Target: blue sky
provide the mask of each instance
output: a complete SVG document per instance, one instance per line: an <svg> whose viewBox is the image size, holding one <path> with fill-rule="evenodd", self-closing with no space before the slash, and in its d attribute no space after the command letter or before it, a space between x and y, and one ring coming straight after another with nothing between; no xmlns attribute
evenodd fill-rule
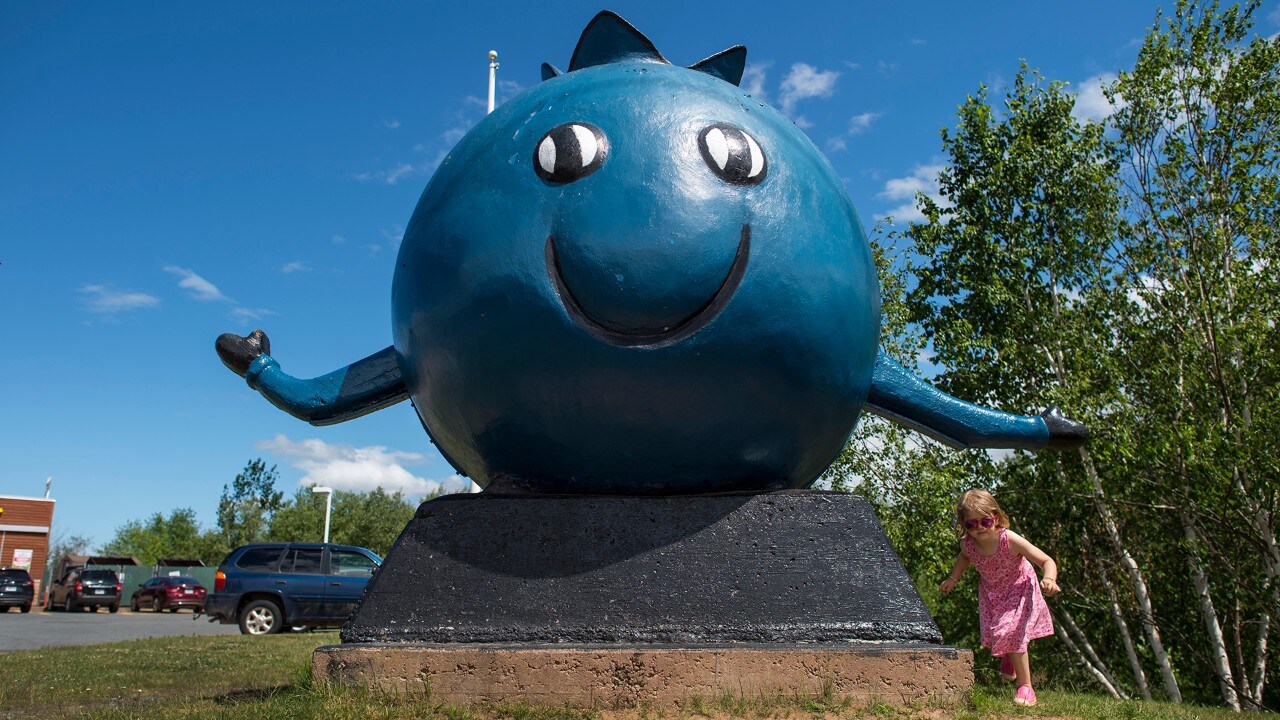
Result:
<svg viewBox="0 0 1280 720"><path fill-rule="evenodd" d="M931 190L940 159L938 129L953 122L956 107L982 83L998 87L1016 74L1020 59L1081 91L1080 113L1100 115L1099 80L1130 66L1158 5L1138 2L1024 3L666 3L625 1L603 5L581 2L441 4L312 2L291 4L5 3L0 7L0 418L0 494L40 496L46 476L54 476L55 530L104 542L127 520L190 506L211 526L221 488L254 456L278 465L285 492L315 481L353 490L381 485L417 496L440 483L462 483L430 444L408 402L342 425L315 429L271 407L222 366L212 350L217 334L263 327L286 371L304 378L327 372L390 345L390 286L399 237L435 164L484 112L488 50L500 52L499 100L536 84L543 60L565 69L582 27L602 8L614 9L648 35L671 61L686 65L739 42L749 49L746 85L792 117L829 156L868 226L887 214L909 220L913 192ZM1268 36L1280 29L1275 0L1263 4L1256 30Z"/></svg>

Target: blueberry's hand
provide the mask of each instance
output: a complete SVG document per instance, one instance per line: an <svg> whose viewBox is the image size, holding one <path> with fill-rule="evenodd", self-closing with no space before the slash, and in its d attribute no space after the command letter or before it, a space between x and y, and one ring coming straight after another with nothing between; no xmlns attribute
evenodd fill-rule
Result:
<svg viewBox="0 0 1280 720"><path fill-rule="evenodd" d="M218 356L226 366L242 377L246 374L251 363L259 356L265 354L270 355L270 340L262 330L256 330L246 337L242 337L231 333L224 334L218 337L215 346Z"/></svg>
<svg viewBox="0 0 1280 720"><path fill-rule="evenodd" d="M1083 424L1065 417L1059 408L1055 406L1047 409L1040 414L1049 431L1049 440L1045 447L1048 449L1061 450L1075 449L1084 444L1090 438L1090 432Z"/></svg>
<svg viewBox="0 0 1280 720"><path fill-rule="evenodd" d="M1043 578L1040 583L1042 592L1044 596L1049 597L1057 594L1061 590L1054 579L1048 578Z"/></svg>
<svg viewBox="0 0 1280 720"><path fill-rule="evenodd" d="M939 589L942 594L949 594L954 588L957 582L954 578L949 577L940 585Z"/></svg>

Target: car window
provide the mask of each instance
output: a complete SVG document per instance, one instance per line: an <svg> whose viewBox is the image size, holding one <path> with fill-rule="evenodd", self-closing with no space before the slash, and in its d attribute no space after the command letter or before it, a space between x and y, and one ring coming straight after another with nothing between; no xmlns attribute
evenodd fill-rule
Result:
<svg viewBox="0 0 1280 720"><path fill-rule="evenodd" d="M245 551L236 563L237 567L246 571L261 572L267 572L274 571L283 549L279 547L269 548L252 548Z"/></svg>
<svg viewBox="0 0 1280 720"><path fill-rule="evenodd" d="M199 583L194 578L186 576L172 576L168 578L169 584L178 585L184 584L191 585L198 585Z"/></svg>
<svg viewBox="0 0 1280 720"><path fill-rule="evenodd" d="M321 568L322 550L318 548L297 548L290 550L281 567L281 572L296 574L320 574Z"/></svg>
<svg viewBox="0 0 1280 720"><path fill-rule="evenodd" d="M30 580L29 574L23 570L0 570L0 581L11 582L24 582Z"/></svg>
<svg viewBox="0 0 1280 720"><path fill-rule="evenodd" d="M107 582L114 583L118 580L115 571L105 570L89 570L83 572L81 579L84 581Z"/></svg>
<svg viewBox="0 0 1280 720"><path fill-rule="evenodd" d="M161 578L152 578L145 583L144 587L155 587L161 582Z"/></svg>
<svg viewBox="0 0 1280 720"><path fill-rule="evenodd" d="M370 558L359 552L340 550L331 550L331 574L352 577L371 577L377 568L377 564Z"/></svg>

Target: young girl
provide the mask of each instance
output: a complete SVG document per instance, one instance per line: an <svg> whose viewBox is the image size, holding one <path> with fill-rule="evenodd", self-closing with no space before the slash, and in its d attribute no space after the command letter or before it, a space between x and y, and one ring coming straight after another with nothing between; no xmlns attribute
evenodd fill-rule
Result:
<svg viewBox="0 0 1280 720"><path fill-rule="evenodd" d="M974 565L980 574L979 599L981 642L995 656L1001 658L1001 672L1008 681L1016 680L1017 689L1014 701L1016 705L1031 706L1036 705L1036 696L1031 686L1028 650L1029 640L1054 635L1052 621L1044 597L1058 593L1056 562L1025 539L1008 529L1009 521L991 494L983 490L970 490L962 496L956 507L956 529L961 548L949 577L939 586L942 593L949 593L969 566ZM1035 572L1028 560L1040 567L1044 577L1037 585Z"/></svg>

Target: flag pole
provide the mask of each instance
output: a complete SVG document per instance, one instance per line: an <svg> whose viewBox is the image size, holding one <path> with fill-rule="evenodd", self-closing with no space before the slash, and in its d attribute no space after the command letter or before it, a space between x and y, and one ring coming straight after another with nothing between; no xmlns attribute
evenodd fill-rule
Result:
<svg viewBox="0 0 1280 720"><path fill-rule="evenodd" d="M488 101L487 112L490 113L494 110L495 104L495 88L496 72L499 66L497 60L498 54L496 50L491 50L488 54L490 62L489 67L488 92Z"/></svg>

